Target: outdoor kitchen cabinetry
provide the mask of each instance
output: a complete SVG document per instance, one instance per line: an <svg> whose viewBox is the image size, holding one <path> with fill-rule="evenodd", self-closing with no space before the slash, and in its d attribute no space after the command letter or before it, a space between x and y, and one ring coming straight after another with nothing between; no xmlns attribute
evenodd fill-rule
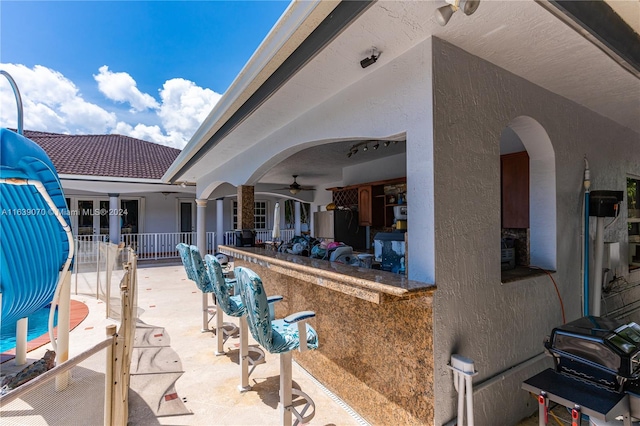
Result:
<svg viewBox="0 0 640 426"><path fill-rule="evenodd" d="M529 228L529 158L527 152L525 151L511 154L501 155L501 188L502 210L502 228L517 228L524 229Z"/></svg>
<svg viewBox="0 0 640 426"><path fill-rule="evenodd" d="M383 226L384 218L384 199L377 196L384 194L384 189L382 185L366 185L358 187L358 204L359 226Z"/></svg>
<svg viewBox="0 0 640 426"><path fill-rule="evenodd" d="M333 192L332 201L339 208L345 207L352 210L357 208L358 212L358 222L359 226L383 227L390 226L393 220L393 207L395 202L388 202L387 196L392 194L396 197L401 192L406 192L406 177L397 178L352 185L344 187L335 187L326 189Z"/></svg>

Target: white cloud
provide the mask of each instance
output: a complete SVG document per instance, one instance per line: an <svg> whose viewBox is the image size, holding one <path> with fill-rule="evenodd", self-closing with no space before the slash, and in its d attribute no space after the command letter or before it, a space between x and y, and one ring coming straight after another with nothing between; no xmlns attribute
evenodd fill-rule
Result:
<svg viewBox="0 0 640 426"><path fill-rule="evenodd" d="M24 129L67 133L74 132L106 133L116 124L116 115L94 104L85 101L76 86L59 72L37 65L31 69L23 65L17 64L2 64L2 68L13 77L20 91L23 104ZM7 80L3 78L0 84L0 120L3 126L10 127L17 127L17 108L11 88Z"/></svg>
<svg viewBox="0 0 640 426"><path fill-rule="evenodd" d="M175 78L165 82L162 89L160 95L162 102L158 114L162 121L163 125L169 134L186 135L190 138L204 120L221 97L221 95L209 89L204 89L187 80L179 78Z"/></svg>
<svg viewBox="0 0 640 426"><path fill-rule="evenodd" d="M159 106L155 99L150 95L139 91L136 81L127 73L123 72L114 73L109 70L107 65L105 65L99 68L99 74L93 76L98 83L99 90L109 99L118 102L127 103L131 105L134 111L143 111L147 109L157 109Z"/></svg>
<svg viewBox="0 0 640 426"><path fill-rule="evenodd" d="M100 67L98 74L93 76L101 93L110 101L126 103L131 106L130 115L107 111L107 107L85 101L76 85L57 71L38 65L32 68L17 64L0 64L0 66L14 77L21 92L24 106L24 129L76 134L98 134L117 133L182 149L222 95L209 89L203 88L188 80L177 78L166 81L159 91L160 103L150 95L139 91L135 80L126 72L111 72L107 66ZM0 125L7 127L16 127L16 107L9 83L0 80ZM142 123L138 121L145 118L151 122Z"/></svg>

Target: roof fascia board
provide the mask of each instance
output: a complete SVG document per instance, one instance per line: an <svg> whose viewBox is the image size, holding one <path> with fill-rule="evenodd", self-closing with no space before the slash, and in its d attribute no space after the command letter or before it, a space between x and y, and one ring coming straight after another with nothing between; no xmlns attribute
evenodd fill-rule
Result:
<svg viewBox="0 0 640 426"><path fill-rule="evenodd" d="M309 18L312 14L320 12L331 2L324 2L320 0L292 2L270 31L244 67L236 77L204 121L199 127L181 153L168 169L162 179L168 181L173 179L182 165L188 161L215 132L223 122L227 120L241 105L240 101L244 94L247 98L251 93L246 93L252 83L266 80L268 75L260 76L261 72L266 74L269 65L292 37Z"/></svg>
<svg viewBox="0 0 640 426"><path fill-rule="evenodd" d="M138 183L155 184L166 185L163 181L159 179L137 178L130 178L110 176L81 175L71 174L59 174L59 178L62 180L89 181L111 182L126 183Z"/></svg>
<svg viewBox="0 0 640 426"><path fill-rule="evenodd" d="M640 79L640 37L605 1L540 0L536 1L599 48L621 66Z"/></svg>
<svg viewBox="0 0 640 426"><path fill-rule="evenodd" d="M243 70L229 90L229 98L223 97L200 127L187 146L161 179L166 182L171 182L184 173L264 102L310 60L372 4L376 0L362 0L360 1L341 1L336 7L336 2L314 1L314 11L319 10L319 4L323 5L322 13L325 17L320 20L317 15L308 14L302 21L296 22L296 29L291 25L284 26L283 22L293 18L285 16L277 23L267 39L275 32L282 41L279 45L287 44L286 49L270 54L262 52L266 39L250 60L266 55L270 61L262 69L265 73L250 80L248 73ZM280 35L283 27L289 29L285 36ZM331 10L326 10L327 5L331 5ZM295 2L290 9L299 3ZM245 68L250 68L251 62Z"/></svg>

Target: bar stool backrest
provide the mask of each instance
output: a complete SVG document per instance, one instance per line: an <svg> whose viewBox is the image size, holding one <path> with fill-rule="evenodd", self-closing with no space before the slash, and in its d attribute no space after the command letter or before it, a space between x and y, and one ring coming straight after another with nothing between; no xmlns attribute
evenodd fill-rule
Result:
<svg viewBox="0 0 640 426"><path fill-rule="evenodd" d="M197 280L197 276L194 269L190 251L189 245L183 243L179 243L176 247L179 253L188 278L189 279L195 282Z"/></svg>
<svg viewBox="0 0 640 426"><path fill-rule="evenodd" d="M267 298L261 279L255 272L248 268L240 267L236 267L234 271L240 286L241 297L247 313L248 326L251 333L255 340L268 351L273 353L273 342L272 329Z"/></svg>
<svg viewBox="0 0 640 426"><path fill-rule="evenodd" d="M191 257L196 277L196 284L200 290L204 293L211 293L214 291L213 286L206 271L204 263L201 254L196 246L191 245L189 248L191 253Z"/></svg>

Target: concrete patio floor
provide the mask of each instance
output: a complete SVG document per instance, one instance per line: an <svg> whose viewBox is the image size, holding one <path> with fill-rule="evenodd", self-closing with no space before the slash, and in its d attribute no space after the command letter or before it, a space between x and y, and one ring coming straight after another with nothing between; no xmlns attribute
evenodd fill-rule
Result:
<svg viewBox="0 0 640 426"><path fill-rule="evenodd" d="M240 379L240 368L238 362L238 337L229 338L224 345L227 355L218 356L214 355L216 336L210 332L201 333L201 293L192 281L187 280L183 265L139 268L138 306L141 320L148 324L164 327L171 339L171 346L179 355L185 372L176 382L176 390L179 397L186 400L185 404L194 414L153 419L145 406L130 406L130 425L165 424L184 425L279 425L278 393L279 385L279 360L277 355L266 354L266 363L257 366L250 378L251 390L241 394L237 389ZM293 375L295 384L309 394L316 404L316 415L310 424L321 425L354 425L359 423L347 411L320 389L303 369L294 364ZM225 322L231 322L237 325L237 319L225 316ZM258 345L251 337L249 345Z"/></svg>
<svg viewBox="0 0 640 426"><path fill-rule="evenodd" d="M257 366L250 378L251 390L242 394L236 389L240 379L240 368L238 362L238 337L230 337L224 345L227 355L215 356L215 333L201 331L201 294L193 282L188 280L181 264L171 265L138 266L138 305L139 319L149 325L164 328L170 340L170 346L179 356L183 373L175 383L175 391L190 414L156 417L152 408L136 391L132 380L129 409L129 425L276 425L280 424L278 403L279 375L279 357L266 353L266 363ZM293 370L294 387L298 387L311 396L316 405L316 414L309 424L329 426L366 424L359 416L330 394L300 367L294 363ZM70 358L105 339L105 327L115 321L105 318L105 304L93 296L74 295L72 281L72 298L89 305L89 316L70 334ZM31 413L26 417L20 417L21 409L5 406L0 414L3 424L58 424L51 412L46 416ZM101 414L84 412L82 418L84 424L101 424ZM28 353L29 361L39 359L50 346L49 344ZM21 370L10 361L2 365L2 375ZM103 372L104 355L92 357L97 371ZM82 396L76 393L72 405L82 411ZM225 322L237 323L236 319L225 316ZM257 344L250 336L250 345ZM92 399L102 398L94 393Z"/></svg>

